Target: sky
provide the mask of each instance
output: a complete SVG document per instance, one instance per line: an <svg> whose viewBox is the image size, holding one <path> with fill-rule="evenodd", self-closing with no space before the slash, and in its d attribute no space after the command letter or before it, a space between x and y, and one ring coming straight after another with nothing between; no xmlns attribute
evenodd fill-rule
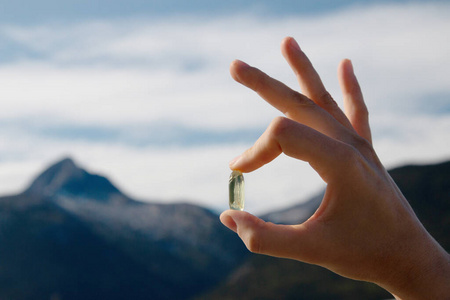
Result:
<svg viewBox="0 0 450 300"><path fill-rule="evenodd" d="M0 195L19 193L50 164L68 156L90 172L105 175L126 194L139 200L167 203L189 202L220 211L228 207L228 162L253 144L273 119L280 114L251 91L234 82L229 75L229 65L236 58L246 61L298 90L294 75L280 54L280 42L286 36L293 36L310 58L337 103L342 103L335 70L341 59L351 58L369 109L375 149L387 168L413 163L433 163L449 159L450 115L450 1L250 1L163 1L86 1L27 0L23 1L0 1ZM307 164L281 155L274 162L246 175L246 211L258 214L295 205L321 191L325 185Z"/></svg>

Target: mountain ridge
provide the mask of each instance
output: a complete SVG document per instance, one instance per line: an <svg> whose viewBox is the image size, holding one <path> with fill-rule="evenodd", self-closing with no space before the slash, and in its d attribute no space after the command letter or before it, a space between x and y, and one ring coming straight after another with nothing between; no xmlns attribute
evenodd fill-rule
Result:
<svg viewBox="0 0 450 300"><path fill-rule="evenodd" d="M120 198L122 202L129 198L119 190L105 177L96 174L92 174L77 166L71 158L64 158L49 167L39 175L35 179L23 193L29 195L44 197L50 197L59 196L83 198L99 201L107 201L113 198L116 200Z"/></svg>
<svg viewBox="0 0 450 300"><path fill-rule="evenodd" d="M140 202L127 197L105 177L85 171L69 158L65 158L46 169L20 194L0 198L0 298L19 300L56 298L61 299L218 299L356 299L384 299L391 295L373 284L357 282L340 277L322 268L293 261L250 254L237 236L220 224L217 214L203 207L186 203L169 204ZM418 166L406 166L393 169L389 172L409 201L424 225L445 249L449 249L450 205L450 161L438 164ZM301 222L313 214L320 203L322 193L306 202L261 216L267 221L289 224Z"/></svg>
<svg viewBox="0 0 450 300"><path fill-rule="evenodd" d="M245 247L235 235L221 225L216 214L199 206L183 203L175 204L145 203L128 198L105 177L89 173L76 165L73 160L66 158L52 165L41 173L24 192L14 196L0 197L0 257L7 258L0 260L0 299L49 299L52 295L61 299L149 299L185 299L214 285L246 257Z"/></svg>

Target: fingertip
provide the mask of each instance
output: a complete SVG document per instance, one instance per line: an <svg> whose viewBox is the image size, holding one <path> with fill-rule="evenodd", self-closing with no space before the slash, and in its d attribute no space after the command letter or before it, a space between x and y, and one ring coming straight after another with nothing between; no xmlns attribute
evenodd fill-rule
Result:
<svg viewBox="0 0 450 300"><path fill-rule="evenodd" d="M360 93L358 83L355 75L354 72L352 61L349 59L343 59L340 64L338 70L338 79L340 83L341 87L341 89L344 94L353 93L357 90L359 94Z"/></svg>
<svg viewBox="0 0 450 300"><path fill-rule="evenodd" d="M351 63L351 60L349 58L345 58L343 59L342 59L341 63L345 63L348 64L346 63Z"/></svg>
<svg viewBox="0 0 450 300"><path fill-rule="evenodd" d="M233 210L230 209L223 212L222 213L219 218L223 225L224 225L234 232L238 233L238 228L247 229L245 228L251 227L255 224L259 222L265 222L257 217L245 211Z"/></svg>
<svg viewBox="0 0 450 300"><path fill-rule="evenodd" d="M230 65L230 69L229 67L230 73L231 75L234 80L239 82L237 75L236 69L238 68L239 60L234 60Z"/></svg>
<svg viewBox="0 0 450 300"><path fill-rule="evenodd" d="M297 247L299 243L298 238L301 238L302 231L301 227L289 225L279 225L267 222L245 211L227 210L221 214L220 219L224 225L236 233L237 233L250 252L282 257L295 258L300 250Z"/></svg>
<svg viewBox="0 0 450 300"><path fill-rule="evenodd" d="M347 59L343 59L341 63L341 66L346 73L348 73L353 74L354 72L353 65L351 60L346 58Z"/></svg>
<svg viewBox="0 0 450 300"><path fill-rule="evenodd" d="M241 155L238 155L229 162L229 166L231 170L236 170L236 169L235 165L237 164L241 157Z"/></svg>
<svg viewBox="0 0 450 300"><path fill-rule="evenodd" d="M299 45L293 37L288 36L283 39L281 45L281 49L283 56L287 57L290 53L291 54L297 53L301 51L301 49Z"/></svg>
<svg viewBox="0 0 450 300"><path fill-rule="evenodd" d="M239 75L245 69L249 67L249 65L244 62L240 60L236 59L230 65L230 73L233 79L237 81L237 82L241 82Z"/></svg>
<svg viewBox="0 0 450 300"><path fill-rule="evenodd" d="M246 63L238 59L233 60L230 66L230 69L233 69L241 67L248 67L250 66Z"/></svg>
<svg viewBox="0 0 450 300"><path fill-rule="evenodd" d="M301 49L299 45L295 39L291 37L288 40L289 44L291 48L297 51L301 51Z"/></svg>
<svg viewBox="0 0 450 300"><path fill-rule="evenodd" d="M223 224L231 230L238 234L238 235L247 247L249 251L256 253L260 253L262 248L261 247L262 243L261 237L263 234L264 229L263 229L265 222L257 217L245 211L227 210L221 214L220 219Z"/></svg>
<svg viewBox="0 0 450 300"><path fill-rule="evenodd" d="M230 213L231 210L227 210L222 213L219 218L222 224L231 230L237 233L237 227L236 223L232 217Z"/></svg>
<svg viewBox="0 0 450 300"><path fill-rule="evenodd" d="M281 47L282 49L286 47L288 44L289 46L290 40L293 38L289 36L288 36L284 38L283 39L281 43Z"/></svg>

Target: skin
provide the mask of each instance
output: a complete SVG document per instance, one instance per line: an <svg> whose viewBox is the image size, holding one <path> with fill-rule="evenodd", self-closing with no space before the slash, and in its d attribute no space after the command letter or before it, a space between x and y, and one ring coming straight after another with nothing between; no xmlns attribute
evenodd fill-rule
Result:
<svg viewBox="0 0 450 300"><path fill-rule="evenodd" d="M293 90L259 70L237 60L231 64L230 73L236 81L258 93L262 98L285 115L274 119L263 134L252 147L230 162L230 169L251 172L270 162L282 153L296 159L308 162L327 184L326 193L317 211L304 223L296 225L276 225L262 220L246 212L229 210L222 213L220 217L223 224L238 234L251 252L292 259L319 265L348 278L373 282L388 290L398 299L450 299L450 256L428 233L417 218L407 201L379 160L373 148L366 106L350 60L344 59L338 67L338 77L344 100L345 114L338 106L326 89L311 63L293 38L288 37L282 41L281 51L298 80L302 93Z"/></svg>

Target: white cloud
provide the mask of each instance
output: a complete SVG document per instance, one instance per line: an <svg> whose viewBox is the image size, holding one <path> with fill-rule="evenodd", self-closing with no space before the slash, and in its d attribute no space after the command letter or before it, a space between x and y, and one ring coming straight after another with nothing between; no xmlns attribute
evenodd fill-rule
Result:
<svg viewBox="0 0 450 300"><path fill-rule="evenodd" d="M321 16L294 18L263 18L253 14L229 16L212 19L187 16L178 19L101 21L79 24L43 25L37 28L5 26L0 29L0 35L12 42L22 55L0 65L1 99L0 144L0 194L19 190L42 168L59 157L69 154L89 169L110 175L122 189L140 198L171 200L186 198L211 207L223 208L226 203L227 162L254 142L225 145L209 145L181 148L139 147L119 141L61 140L25 130L30 126L59 128L73 124L106 128L151 128L156 124L179 124L194 128L222 131L265 127L278 113L253 93L233 82L228 75L228 64L235 58L243 59L294 87L297 83L280 54L279 43L284 36L293 35L310 57L333 95L340 99L336 76L336 67L341 58L352 58L371 112L375 143L382 159L390 166L405 162L445 159L450 129L448 111L438 115L432 110L421 110L429 103L423 103L431 94L450 95L450 40L443 38L450 35L449 4L407 4L353 8ZM292 169L292 159L280 158L275 163L247 176L249 210L258 212L285 206L308 196L322 186L321 180L304 163ZM6 127L27 120L27 126ZM130 136L140 136L143 132L130 132Z"/></svg>

